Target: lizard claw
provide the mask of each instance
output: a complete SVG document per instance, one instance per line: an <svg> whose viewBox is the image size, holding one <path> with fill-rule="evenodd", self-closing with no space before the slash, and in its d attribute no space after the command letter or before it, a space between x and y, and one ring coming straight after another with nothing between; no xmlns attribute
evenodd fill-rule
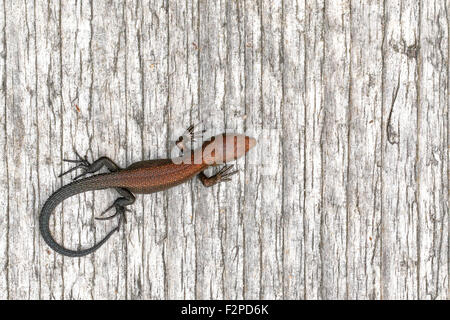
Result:
<svg viewBox="0 0 450 320"><path fill-rule="evenodd" d="M117 215L117 211L116 212L113 216L107 217L101 217L106 214L105 213L109 211L113 208L115 207L115 203L114 203L106 209L101 213L100 212L100 217L95 217L96 220L107 220L112 218L116 216ZM117 210L117 208L115 209Z"/></svg>
<svg viewBox="0 0 450 320"><path fill-rule="evenodd" d="M231 176L239 172L240 171L236 170L231 172L229 171L235 166L233 165L227 165L223 167L213 176L217 179L217 182L227 181L231 181Z"/></svg>
<svg viewBox="0 0 450 320"><path fill-rule="evenodd" d="M87 170L91 164L90 163L87 159L86 155L84 158L80 156L78 152L75 149L74 151L78 159L74 160L70 159L63 159L63 161L77 164L76 166L60 174L58 177L61 177L71 172L80 168L86 171L82 174L77 176L76 177L72 179L75 180L87 174Z"/></svg>
<svg viewBox="0 0 450 320"><path fill-rule="evenodd" d="M206 129L203 129L198 131L194 131L194 128L196 128L203 122L201 121L197 123L189 126L185 133L186 133L192 142L195 142L196 139L199 138L203 137L203 133L207 132L206 131Z"/></svg>
<svg viewBox="0 0 450 320"><path fill-rule="evenodd" d="M126 221L125 212L130 212L131 210L121 205L114 203L113 204L101 213L99 217L95 217L96 220L102 220L100 221L108 220L112 219L119 215L119 224L122 219L124 224ZM105 213L111 210L113 208L117 209L116 210L116 211L113 215L106 217L102 217Z"/></svg>
<svg viewBox="0 0 450 320"><path fill-rule="evenodd" d="M186 142L194 143L197 139L202 138L203 138L203 135L206 131L206 129L202 129L197 131L193 131L202 123L202 121L198 122L198 123L190 125L183 134L183 135L180 136L176 142L176 144L181 151L184 152L188 149L186 145Z"/></svg>
<svg viewBox="0 0 450 320"><path fill-rule="evenodd" d="M113 204L113 205L108 208L103 212L100 214L102 215L104 214L111 209L111 208L116 207L116 211L112 216L104 217L95 217L96 220L100 220L104 221L105 220L109 220L114 218L117 216L119 216L117 227L112 230L119 232L122 224L126 224L127 222L125 212L130 211L132 210L125 208L122 206Z"/></svg>

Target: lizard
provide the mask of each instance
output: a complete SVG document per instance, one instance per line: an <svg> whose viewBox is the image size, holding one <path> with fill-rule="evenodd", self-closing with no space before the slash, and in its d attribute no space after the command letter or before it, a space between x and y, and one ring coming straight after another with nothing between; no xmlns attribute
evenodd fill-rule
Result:
<svg viewBox="0 0 450 320"><path fill-rule="evenodd" d="M217 166L242 157L252 148L256 145L256 139L240 134L223 133L212 137L208 140L204 141L201 146L193 150L187 147L183 135L176 141L176 145L180 149L181 155L175 158L144 160L133 163L125 168L121 168L108 157L102 157L91 163L87 159L82 157L75 151L77 160L62 160L77 164L72 168L61 174L60 177L80 168L84 172L75 177L73 182L63 186L53 193L47 200L43 206L39 218L39 226L41 235L49 247L59 254L70 257L80 257L92 253L101 247L115 232L120 230L121 223L126 222L125 212L130 210L126 207L135 203L135 194L149 194L169 189L187 181L197 176L205 187L210 187L220 182L231 180L231 176L239 171L231 171L232 165L225 165L213 175L209 177L203 172L211 166ZM107 220L118 216L118 225L113 229L101 240L89 248L77 250L68 249L57 243L50 231L50 218L58 204L72 196L89 191L107 189L114 188L121 195L112 204L95 219L100 220ZM192 125L186 130L193 142L195 138L194 125ZM102 216L111 209L115 209L115 213L107 218ZM96 173L104 167L110 172L104 173ZM87 174L95 175L79 179Z"/></svg>

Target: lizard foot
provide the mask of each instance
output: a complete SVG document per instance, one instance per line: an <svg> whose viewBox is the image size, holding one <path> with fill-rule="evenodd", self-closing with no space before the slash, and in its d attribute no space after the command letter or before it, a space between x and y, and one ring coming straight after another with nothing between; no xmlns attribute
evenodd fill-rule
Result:
<svg viewBox="0 0 450 320"><path fill-rule="evenodd" d="M231 172L229 172L233 167L235 165L225 165L225 166L221 168L218 172L211 177L213 179L217 181L214 183L217 183L225 181L231 181L231 176L239 172L240 171L236 170Z"/></svg>
<svg viewBox="0 0 450 320"><path fill-rule="evenodd" d="M75 180L83 176L88 173L88 169L91 165L91 163L87 160L87 156L84 157L84 158L80 156L78 152L75 149L74 151L78 159L74 160L68 159L63 159L63 161L73 163L77 164L76 165L70 169L60 174L58 177L61 177L75 170L80 169L84 170L84 172L72 179Z"/></svg>
<svg viewBox="0 0 450 320"><path fill-rule="evenodd" d="M225 165L225 166L221 168L218 172L210 177L208 177L202 172L198 175L200 180L205 187L210 187L224 181L231 181L231 176L239 172L237 170L230 172L230 171L233 167L233 165Z"/></svg>
<svg viewBox="0 0 450 320"><path fill-rule="evenodd" d="M186 145L186 142L195 143L196 139L203 138L203 135L206 131L206 129L195 131L193 130L200 126L202 122L201 121L193 125L190 125L183 134L184 135L180 136L176 142L177 147L181 150L182 154L183 153L188 149ZM184 141L186 137L188 141Z"/></svg>

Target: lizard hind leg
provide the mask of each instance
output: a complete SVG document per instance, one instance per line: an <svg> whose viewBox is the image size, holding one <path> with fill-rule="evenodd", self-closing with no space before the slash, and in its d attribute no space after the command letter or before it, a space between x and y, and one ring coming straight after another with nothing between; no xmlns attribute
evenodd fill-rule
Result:
<svg viewBox="0 0 450 320"><path fill-rule="evenodd" d="M132 205L135 201L135 197L129 190L122 188L115 189L120 193L122 197L117 198L112 205L100 214L100 217L94 218L97 220L107 220L115 218L117 216L119 216L119 221L118 226L113 230L118 231L122 222L126 223L126 219L125 214L126 211L130 211L126 206ZM116 212L112 216L102 217L104 214L115 207Z"/></svg>
<svg viewBox="0 0 450 320"><path fill-rule="evenodd" d="M75 149L75 153L77 157L77 160L64 159L62 160L66 162L74 163L77 165L59 175L60 177L78 169L82 169L84 171L80 174L72 179L75 180L85 175L90 173L94 173L100 170L105 167L111 172L115 172L120 170L120 167L116 164L110 159L106 157L102 157L96 160L91 164L87 159L87 157L81 157Z"/></svg>

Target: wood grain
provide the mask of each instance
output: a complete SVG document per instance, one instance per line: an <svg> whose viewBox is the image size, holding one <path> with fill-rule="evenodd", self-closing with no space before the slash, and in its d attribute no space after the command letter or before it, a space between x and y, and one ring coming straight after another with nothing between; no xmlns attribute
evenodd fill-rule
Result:
<svg viewBox="0 0 450 320"><path fill-rule="evenodd" d="M449 299L449 27L449 1L388 0L384 1L325 0L303 1L102 1L0 1L0 78L0 208L0 299ZM226 131L246 132L258 139L258 145L247 157L236 162L241 172L230 182L205 189L197 179L168 191L138 198L123 230L93 255L76 259L60 257L47 247L38 234L38 213L50 194L71 179L56 177L69 167L61 159L74 157L74 148L91 159L106 155L122 167L143 159L171 156L174 142L189 124L203 121L210 134ZM50 226L57 240L72 248L89 246L114 226L113 221L101 223L92 219L117 197L114 190L83 193L64 202L56 211Z"/></svg>

